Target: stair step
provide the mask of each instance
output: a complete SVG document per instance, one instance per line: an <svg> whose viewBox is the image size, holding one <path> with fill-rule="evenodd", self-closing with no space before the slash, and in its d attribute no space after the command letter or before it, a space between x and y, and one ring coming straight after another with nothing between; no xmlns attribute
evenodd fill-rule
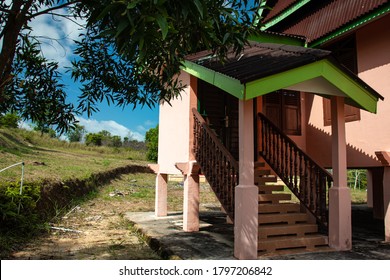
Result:
<svg viewBox="0 0 390 280"><path fill-rule="evenodd" d="M260 185L264 185L266 183L276 183L278 179L277 178L276 176L270 175L272 176L257 177L254 179L255 183L256 184Z"/></svg>
<svg viewBox="0 0 390 280"><path fill-rule="evenodd" d="M294 203L280 203L278 204L259 204L259 205L258 209L259 213L287 213L292 212L299 213L300 211L300 204Z"/></svg>
<svg viewBox="0 0 390 280"><path fill-rule="evenodd" d="M286 186L282 185L279 185L271 184L269 185L260 185L258 186L259 190L259 192L270 193L272 193L274 191L284 191L284 187Z"/></svg>
<svg viewBox="0 0 390 280"><path fill-rule="evenodd" d="M255 162L254 165L255 168L264 167L265 167L265 162Z"/></svg>
<svg viewBox="0 0 390 280"><path fill-rule="evenodd" d="M294 224L302 222L307 222L308 218L307 214L305 213L284 213L282 214L258 214L258 217L259 225L266 224L274 224L281 223Z"/></svg>
<svg viewBox="0 0 390 280"><path fill-rule="evenodd" d="M283 200L291 200L291 194L284 193L280 193L278 194L259 194L259 202L265 202L278 203Z"/></svg>
<svg viewBox="0 0 390 280"><path fill-rule="evenodd" d="M303 237L277 237L259 240L258 245L258 251L274 252L280 250L298 248L314 249L319 246L324 246L328 245L328 237L321 235L311 235Z"/></svg>
<svg viewBox="0 0 390 280"><path fill-rule="evenodd" d="M260 176L271 175L271 170L267 169L256 169L254 172L254 174L255 178Z"/></svg>
<svg viewBox="0 0 390 280"><path fill-rule="evenodd" d="M317 233L318 229L318 228L317 224L295 224L293 225L271 225L263 226L259 227L258 232L260 240L261 239L263 239L271 237L273 238L277 236L287 236L285 235L292 236L303 237L307 234L310 234Z"/></svg>

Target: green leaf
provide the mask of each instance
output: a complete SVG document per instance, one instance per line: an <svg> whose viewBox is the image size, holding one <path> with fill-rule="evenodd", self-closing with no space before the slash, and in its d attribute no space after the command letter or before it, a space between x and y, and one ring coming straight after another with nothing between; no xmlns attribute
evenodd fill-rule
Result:
<svg viewBox="0 0 390 280"><path fill-rule="evenodd" d="M169 29L168 23L166 19L166 18L161 15L159 15L156 19L157 22L161 30L162 34L162 39L164 40L166 37L168 33Z"/></svg>
<svg viewBox="0 0 390 280"><path fill-rule="evenodd" d="M202 19L203 17L203 7L199 0L194 0L194 4L195 4L198 10L201 17Z"/></svg>

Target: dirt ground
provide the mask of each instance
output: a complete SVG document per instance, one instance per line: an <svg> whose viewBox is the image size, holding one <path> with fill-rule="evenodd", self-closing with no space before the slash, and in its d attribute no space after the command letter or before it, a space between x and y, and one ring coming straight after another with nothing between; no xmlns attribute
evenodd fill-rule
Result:
<svg viewBox="0 0 390 280"><path fill-rule="evenodd" d="M22 250L12 253L10 259L25 259L88 260L100 259L99 260L159 259L158 255L148 247L132 228L130 222L124 218L124 213L135 207L134 203L129 197L131 185L125 191L123 189L124 181L128 182L132 178L127 178L114 182L114 185L104 187L96 197L70 209L60 220L55 223L50 224L50 229L48 233L37 238L32 242L26 245ZM122 190L115 190L115 186L121 188Z"/></svg>

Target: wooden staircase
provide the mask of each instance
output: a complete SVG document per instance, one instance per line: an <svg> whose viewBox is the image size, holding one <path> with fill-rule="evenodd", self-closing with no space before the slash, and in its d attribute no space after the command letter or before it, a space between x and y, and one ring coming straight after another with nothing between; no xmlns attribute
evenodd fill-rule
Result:
<svg viewBox="0 0 390 280"><path fill-rule="evenodd" d="M319 249L323 250L328 248L328 237L318 233L318 226L315 219L312 214L308 213L301 209L300 203L291 201L292 197L290 193L283 193L285 185L277 184L278 180L277 176L271 174L271 169L266 167L265 162L259 162L255 164L255 183L259 189L259 204L258 209L259 213L258 246L258 250L259 256L272 254L314 251Z"/></svg>

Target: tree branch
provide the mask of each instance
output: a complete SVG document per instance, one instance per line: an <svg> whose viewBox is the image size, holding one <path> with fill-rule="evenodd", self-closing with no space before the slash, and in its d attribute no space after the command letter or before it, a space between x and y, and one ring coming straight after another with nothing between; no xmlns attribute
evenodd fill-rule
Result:
<svg viewBox="0 0 390 280"><path fill-rule="evenodd" d="M73 1L72 1L62 4L61 5L49 8L36 13L29 16L28 19L31 19L44 14L47 14L53 11L64 8L77 3L82 1L78 0L75 0Z"/></svg>
<svg viewBox="0 0 390 280"><path fill-rule="evenodd" d="M0 7L0 12L8 13L12 13L12 11L11 10Z"/></svg>

